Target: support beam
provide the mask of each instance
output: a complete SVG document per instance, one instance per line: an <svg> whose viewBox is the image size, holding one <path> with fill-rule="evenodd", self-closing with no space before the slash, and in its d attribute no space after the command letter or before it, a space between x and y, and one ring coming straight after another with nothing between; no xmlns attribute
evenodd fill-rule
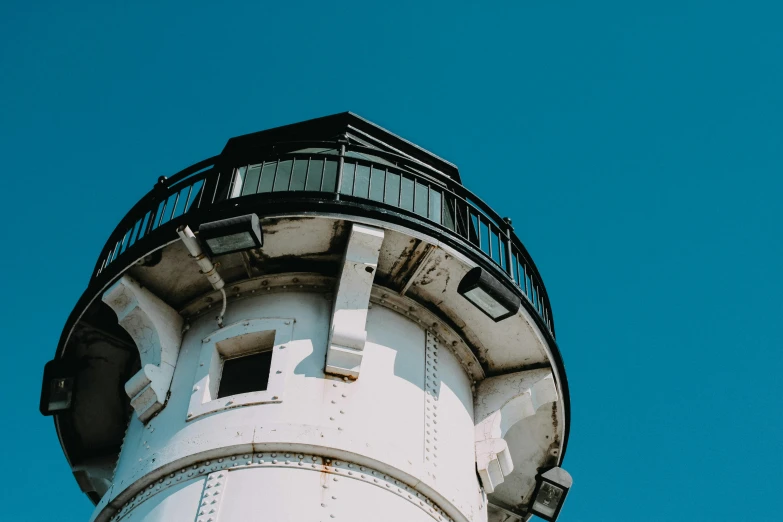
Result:
<svg viewBox="0 0 783 522"><path fill-rule="evenodd" d="M135 343L140 355L141 370L125 384L125 389L140 420L145 423L165 406L182 339L183 319L176 311L129 276L123 275L120 280L105 292L101 299L117 314L119 324L127 331Z"/></svg>
<svg viewBox="0 0 783 522"><path fill-rule="evenodd" d="M475 439L477 470L487 494L491 493L514 469L510 451L505 436L512 427L526 418L534 415L541 405L557 401L558 395L552 373L549 369L537 369L489 378L482 381L476 394L475 405Z"/></svg>
<svg viewBox="0 0 783 522"><path fill-rule="evenodd" d="M334 301L327 354L325 372L351 378L358 378L367 334L365 330L369 300L384 234L384 230L354 223L352 225Z"/></svg>

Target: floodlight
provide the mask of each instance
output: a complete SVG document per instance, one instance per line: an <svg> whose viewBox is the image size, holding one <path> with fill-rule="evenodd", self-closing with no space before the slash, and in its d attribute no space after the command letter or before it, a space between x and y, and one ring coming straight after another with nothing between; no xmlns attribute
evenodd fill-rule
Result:
<svg viewBox="0 0 783 522"><path fill-rule="evenodd" d="M476 267L469 271L463 278L458 287L458 293L468 300L494 321L497 322L516 314L521 304L521 298L480 267Z"/></svg>
<svg viewBox="0 0 783 522"><path fill-rule="evenodd" d="M533 502L531 508L531 512L539 517L551 522L556 520L564 503L565 499L572 484L572 478L566 471L559 467L554 467L536 477L537 483L533 496Z"/></svg>
<svg viewBox="0 0 783 522"><path fill-rule="evenodd" d="M203 224L199 227L199 238L211 257L237 252L254 248L259 248L263 246L263 235L258 216L254 214L247 215Z"/></svg>

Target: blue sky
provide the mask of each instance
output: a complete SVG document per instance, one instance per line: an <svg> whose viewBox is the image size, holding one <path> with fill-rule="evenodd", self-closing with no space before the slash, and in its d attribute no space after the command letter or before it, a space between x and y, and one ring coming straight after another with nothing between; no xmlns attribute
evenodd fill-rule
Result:
<svg viewBox="0 0 783 522"><path fill-rule="evenodd" d="M51 422L37 413L42 367L52 356L64 321L84 288L101 247L117 222L158 178L220 151L228 137L349 109L458 164L465 184L515 224L547 283L572 392L572 431L565 464L576 480L562 515L562 521L778 520L783 496L781 394L783 207L783 5L778 2L607 2L523 1L491 3L333 3L210 6L211 2L146 7L124 2L4 2L0 6L0 152L3 158L2 191L5 375L4 419L0 445L5 472L0 479L0 504L9 520L87 521L92 508L70 475Z"/></svg>

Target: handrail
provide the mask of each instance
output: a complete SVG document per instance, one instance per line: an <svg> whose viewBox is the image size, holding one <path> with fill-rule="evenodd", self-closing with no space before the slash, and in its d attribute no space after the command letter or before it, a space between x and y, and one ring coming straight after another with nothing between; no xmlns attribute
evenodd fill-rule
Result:
<svg viewBox="0 0 783 522"><path fill-rule="evenodd" d="M349 144L347 152L367 153L383 159L385 163L346 155L289 151L300 145L307 146L316 142L287 142L248 151L241 157L213 157L192 165L169 178L161 177L155 187L137 202L116 227L102 250L92 278L107 277L115 270L108 269L132 246L164 232L194 212L206 211L225 201L250 196L263 197L267 193L290 193L298 197L335 202L354 201L383 208L427 223L467 244L506 277L530 303L554 338L554 324L548 295L541 276L530 255L507 221L502 218L477 196L450 178L436 178L417 169L418 163L394 154ZM318 142L319 146L339 148L336 142ZM336 172L340 163L344 166L342 172ZM141 247L132 249L137 254ZM127 262L115 266L127 266Z"/></svg>

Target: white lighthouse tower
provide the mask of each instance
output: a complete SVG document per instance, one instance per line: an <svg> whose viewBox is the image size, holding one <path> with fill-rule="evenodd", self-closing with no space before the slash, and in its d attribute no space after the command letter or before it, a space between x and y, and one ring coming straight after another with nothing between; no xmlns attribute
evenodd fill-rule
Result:
<svg viewBox="0 0 783 522"><path fill-rule="evenodd" d="M91 520L98 522L381 521L495 522L557 517L571 483L561 466L568 438L569 395L549 301L538 270L510 224L463 186L456 166L349 112L229 139L222 153L158 182L121 221L100 255L88 287L67 321L54 359L44 369L41 412L53 416L58 437L79 486L96 505ZM112 195L100 194L100 206Z"/></svg>

